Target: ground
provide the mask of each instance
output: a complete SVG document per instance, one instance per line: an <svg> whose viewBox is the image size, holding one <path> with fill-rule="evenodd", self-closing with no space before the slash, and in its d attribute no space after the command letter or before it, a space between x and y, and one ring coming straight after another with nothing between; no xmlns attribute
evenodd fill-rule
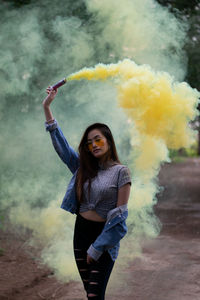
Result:
<svg viewBox="0 0 200 300"><path fill-rule="evenodd" d="M113 288L108 288L106 300L119 300L123 299L130 300L195 300L200 299L200 224L200 159L196 158L189 158L181 162L163 165L159 175L159 184L165 187L164 191L158 196L158 203L155 208L155 212L163 224L162 230L160 234L157 238L143 244L143 256L132 261L123 273L126 280L126 284L123 289ZM42 299L71 300L86 299L83 290L81 282L71 282L64 284L57 281L52 272L45 266L38 263L37 256L33 249L27 247L26 240L20 236L12 233L12 229L5 232L1 231L0 236L1 248L5 249L0 252L0 300L37 300Z"/></svg>

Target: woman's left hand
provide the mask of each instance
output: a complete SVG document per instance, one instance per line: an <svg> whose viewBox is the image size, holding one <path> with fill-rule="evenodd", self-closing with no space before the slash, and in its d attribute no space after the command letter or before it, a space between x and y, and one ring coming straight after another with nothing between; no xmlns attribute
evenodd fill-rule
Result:
<svg viewBox="0 0 200 300"><path fill-rule="evenodd" d="M94 263L95 261L92 257L87 254L87 264Z"/></svg>

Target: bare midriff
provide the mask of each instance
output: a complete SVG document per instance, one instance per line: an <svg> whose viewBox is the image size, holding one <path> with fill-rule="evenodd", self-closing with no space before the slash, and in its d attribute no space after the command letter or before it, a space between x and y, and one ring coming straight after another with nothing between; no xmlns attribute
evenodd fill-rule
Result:
<svg viewBox="0 0 200 300"><path fill-rule="evenodd" d="M81 216L88 220L100 222L104 222L107 220L105 219L104 219L100 216L97 214L95 210L89 210L87 211L78 213L81 215Z"/></svg>

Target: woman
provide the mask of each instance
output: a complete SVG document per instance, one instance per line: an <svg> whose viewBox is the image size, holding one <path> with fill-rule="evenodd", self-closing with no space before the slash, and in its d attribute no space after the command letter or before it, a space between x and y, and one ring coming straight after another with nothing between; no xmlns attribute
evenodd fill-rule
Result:
<svg viewBox="0 0 200 300"><path fill-rule="evenodd" d="M50 132L54 147L59 156L72 172L73 176L69 184L64 198L61 207L69 212L77 214L74 232L74 254L78 270L84 286L88 299L104 299L106 287L119 250L119 241L123 238L127 231L127 227L125 221L128 215L127 204L130 192L130 187L131 181L128 168L120 164L111 130L104 124L96 123L88 127L82 137L79 147L79 154L69 145L56 121L53 116L49 106L58 92L49 87L46 89L47 95L43 102L43 106L46 119L46 130Z"/></svg>

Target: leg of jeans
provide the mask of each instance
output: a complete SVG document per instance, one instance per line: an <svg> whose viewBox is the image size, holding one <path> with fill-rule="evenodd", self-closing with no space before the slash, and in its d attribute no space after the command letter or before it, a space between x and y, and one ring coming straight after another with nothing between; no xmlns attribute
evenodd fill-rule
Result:
<svg viewBox="0 0 200 300"><path fill-rule="evenodd" d="M73 240L74 254L75 259L78 270L79 273L84 286L85 291L87 292L89 281L89 266L87 263L87 252L88 246L85 239L84 238L81 234L79 223L77 222L75 225L74 236Z"/></svg>
<svg viewBox="0 0 200 300"><path fill-rule="evenodd" d="M85 250L77 248L74 248L74 254L77 267L82 281L83 282L84 288L86 292L87 293L89 281L89 265L87 263L87 254Z"/></svg>
<svg viewBox="0 0 200 300"><path fill-rule="evenodd" d="M92 221L87 220L82 217L78 215L76 220L74 232L74 242L73 240L74 248L74 253L77 266L78 270L88 297L88 299L92 299L104 300L105 292L108 280L114 264L108 252L104 252L97 262L91 264L87 264L87 250L99 235L103 229L104 223Z"/></svg>
<svg viewBox="0 0 200 300"><path fill-rule="evenodd" d="M107 251L102 254L102 255L99 260L95 263L91 265L89 277L88 292L88 299L95 300L104 300L105 298L105 292L106 288L112 269L113 269L114 263L111 258L108 252Z"/></svg>

